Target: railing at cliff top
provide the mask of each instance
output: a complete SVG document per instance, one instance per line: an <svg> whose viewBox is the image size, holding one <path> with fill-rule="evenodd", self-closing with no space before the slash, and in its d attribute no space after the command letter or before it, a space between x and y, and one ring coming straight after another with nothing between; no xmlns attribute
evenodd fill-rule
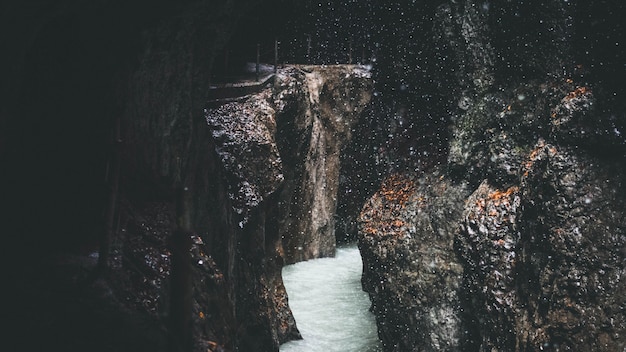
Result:
<svg viewBox="0 0 626 352"><path fill-rule="evenodd" d="M261 81L266 73L271 69L275 74L277 67L286 64L324 65L349 64L371 64L374 50L368 44L351 40L340 42L336 40L325 40L308 35L303 38L282 41L276 38L271 42L258 43L251 45L241 45L225 48L216 58L214 62L213 74L211 80L214 85L252 80Z"/></svg>
<svg viewBox="0 0 626 352"><path fill-rule="evenodd" d="M209 96L207 103L207 107L214 107L237 100L237 98L243 97L247 95L260 92L264 87L273 82L275 75L273 72L271 74L264 76L260 81L244 81L210 86Z"/></svg>
<svg viewBox="0 0 626 352"><path fill-rule="evenodd" d="M365 55L371 53L370 48L363 44L355 46L350 39L342 50L335 50L332 55L327 54L328 42L319 41L318 45L314 45L312 36L308 35L303 41L292 40L287 42L291 45L281 45L281 41L275 39L271 46L268 42L264 47L259 42L252 48L238 47L237 53L248 53L241 56L249 58L238 62L246 61L245 67L239 67L235 74L230 74L232 69L230 59L232 49L226 49L223 53L223 61L218 65L219 74L215 74L210 85L208 105L220 105L238 98L261 91L268 83L273 82L274 75L279 67L289 63L329 65L348 64L363 64L371 62L371 58Z"/></svg>

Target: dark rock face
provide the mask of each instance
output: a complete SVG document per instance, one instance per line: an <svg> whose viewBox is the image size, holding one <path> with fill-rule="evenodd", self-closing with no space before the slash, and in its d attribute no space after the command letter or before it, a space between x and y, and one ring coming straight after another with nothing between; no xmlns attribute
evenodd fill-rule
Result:
<svg viewBox="0 0 626 352"><path fill-rule="evenodd" d="M405 175L395 174L384 180L380 190L368 200L360 216L360 231L359 246L364 262L363 286L372 299L372 310L376 314L380 337L387 351L429 350L460 351L467 348L469 326L464 313L460 309L464 296L462 284L463 268L453 249L457 225L461 218L464 200L468 192L466 183L452 183L437 171L419 178Z"/></svg>
<svg viewBox="0 0 626 352"><path fill-rule="evenodd" d="M216 160L210 176L216 186L205 201L211 204L225 204L229 206L209 218L213 223L208 225L208 232L216 234L205 250L214 255L221 272L218 280L205 278L204 282L211 289L213 305L202 304L206 300L198 300L205 313L230 318L234 324L229 324L237 330L226 331L223 338L231 339L240 336L235 346L243 349L262 348L273 351L283 341L300 337L288 306L286 293L280 274L283 263L281 241L278 235L276 198L273 194L283 181L282 168L275 140L275 112L271 104L272 90L268 88L257 94L248 96L241 101L227 104L215 109L204 110L211 136L207 141L215 152ZM216 329L215 321L207 317L199 324L207 329ZM222 286L221 292L212 288ZM219 299L226 304L218 306ZM237 300L229 302L228 296Z"/></svg>
<svg viewBox="0 0 626 352"><path fill-rule="evenodd" d="M272 95L271 89L267 89L259 94L251 95L245 101L226 104L215 110L206 110L206 117L215 145L215 149L220 158L224 168L228 174L227 178L235 184L229 186L228 190L235 212L240 215L241 221L238 227L243 228L248 223L251 209L258 207L269 195L275 192L284 179L282 172L282 166L275 139L276 135L275 111L270 103Z"/></svg>
<svg viewBox="0 0 626 352"><path fill-rule="evenodd" d="M196 302L192 302L196 348L206 352L205 344L232 349L253 335L235 334L239 327L235 315L235 286L241 290L233 262L238 256L228 212L214 205L231 203L220 187L225 186L202 114L215 55L224 44L248 2L236 4L192 1L183 4L137 1L123 2L114 0L91 3L8 2L2 6L2 44L11 55L3 58L2 71L2 161L13 172L2 175L2 183L24 191L9 191L6 200L14 204L16 225L8 225L18 248L31 248L36 262L15 253L17 306L15 327L21 331L16 335L22 342L32 340L32 333L38 330L50 349L109 351L165 350L167 345L168 299L172 232L177 226L174 197L184 180L194 189L192 222L194 243L192 278ZM114 233L109 239L111 254L98 258L98 243L109 224ZM107 271L94 276L94 265L99 259L109 265ZM117 163L120 188L112 186ZM104 224L103 212L109 213L113 223ZM28 342L21 350L41 349ZM110 198L115 207L105 209Z"/></svg>
<svg viewBox="0 0 626 352"><path fill-rule="evenodd" d="M623 162L625 157L624 105L610 97L625 93L596 68L590 69L577 63L597 60L579 56L580 35L589 31L588 22L569 3L554 1L526 6L455 0L429 9L412 24L434 37L427 39L438 46L423 48L429 56L446 57L445 63L431 64L420 62L421 67L448 84L417 89L416 95L444 96L441 107L429 106L449 117L447 147L440 150L447 162L441 168L407 167L403 177L389 176L376 194L367 201L359 220L359 243L366 265L363 282L371 297L385 351L514 351L569 350L620 351L626 347L624 324L625 203ZM423 184L414 185L419 178L433 189L446 185L454 192L437 192L438 199L423 204L420 212L404 210L415 208L414 201L385 197L389 190L416 189L415 194L425 193ZM423 247L435 249L448 265L443 279L419 290L429 267L398 258L429 259L431 254ZM435 325L430 309L450 306L448 326ZM416 107L404 115L407 126L431 118ZM395 165L417 165L416 156L396 148L389 155L409 159ZM446 236L434 237L434 229L443 229L455 244L441 245ZM408 74L381 67L379 75L398 74L410 81ZM447 345L434 343L433 336L449 336ZM417 224L410 240L403 224ZM540 22L540 26L520 26L520 19ZM417 145L418 151L433 151L431 144ZM431 215L448 210L454 215L439 217ZM425 214L430 214L429 226L422 225ZM610 15L595 20L606 24ZM421 21L423 17L435 19L434 23Z"/></svg>
<svg viewBox="0 0 626 352"><path fill-rule="evenodd" d="M457 248L465 264L465 280L472 311L485 313L491 318L487 323L478 313L478 322L483 325L480 334L482 338L480 349L487 351L493 348L497 350L515 350L515 328L518 323L515 310L518 305L519 295L516 284L517 269L520 264L517 257L519 253L518 246L517 215L520 205L519 188L514 186L506 190L495 189L485 181L478 188L467 200L461 232L458 242Z"/></svg>
<svg viewBox="0 0 626 352"><path fill-rule="evenodd" d="M518 271L517 283L522 288L520 294L523 302L522 321L532 322L535 330L517 332L517 344L522 348L539 349L545 345L567 350L622 350L626 347L624 322L626 318L624 307L626 287L624 281L624 258L626 254L624 180L623 163L603 161L585 152L575 151L568 147L539 144L525 165L521 184L523 211L519 223L524 247L518 252L523 270Z"/></svg>
<svg viewBox="0 0 626 352"><path fill-rule="evenodd" d="M468 200L460 232L458 250L465 263L465 275L471 298L471 305L481 326L482 350L533 350L561 348L567 350L619 350L624 348L622 325L613 323L624 319L622 308L624 285L621 278L624 246L623 197L618 195L623 187L623 172L621 165L604 166L585 154L573 153L567 148L560 148L541 142L530 155L522 170L521 186L513 186L506 190L495 189L485 181Z"/></svg>

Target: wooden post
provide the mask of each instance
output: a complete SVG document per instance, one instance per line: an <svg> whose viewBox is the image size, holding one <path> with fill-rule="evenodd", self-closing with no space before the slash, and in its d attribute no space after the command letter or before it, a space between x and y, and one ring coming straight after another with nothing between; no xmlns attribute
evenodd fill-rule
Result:
<svg viewBox="0 0 626 352"><path fill-rule="evenodd" d="M364 65L365 63L365 44L363 44L362 47L361 60L361 64Z"/></svg>
<svg viewBox="0 0 626 352"><path fill-rule="evenodd" d="M348 64L352 64L352 44L353 46L352 37L349 41L348 58Z"/></svg>
<svg viewBox="0 0 626 352"><path fill-rule="evenodd" d="M177 227L170 239L171 259L170 292L169 333L168 352L187 352L192 351L192 292L191 259L190 255L192 227L191 221L192 201L192 191L187 185L178 190L176 210L177 214Z"/></svg>
<svg viewBox="0 0 626 352"><path fill-rule="evenodd" d="M121 133L121 118L118 116L115 121L113 132L111 138L111 153L107 168L107 173L105 176L105 182L109 188L108 200L107 207L105 211L105 224L100 240L100 244L98 261L94 278L104 274L108 271L108 262L110 254L111 244L115 231L115 219L119 186L121 163L121 146L122 142Z"/></svg>
<svg viewBox="0 0 626 352"><path fill-rule="evenodd" d="M261 44L257 43L256 52L256 82L260 81L259 80L260 70L260 45Z"/></svg>
<svg viewBox="0 0 626 352"><path fill-rule="evenodd" d="M225 76L228 76L228 72L229 50L227 49L225 49L224 58L224 72Z"/></svg>
<svg viewBox="0 0 626 352"><path fill-rule="evenodd" d="M278 57L278 41L279 40L275 39L274 52L274 73L278 72L277 71Z"/></svg>
<svg viewBox="0 0 626 352"><path fill-rule="evenodd" d="M311 36L309 33L307 36L307 45L306 58L306 62L307 64L311 64L311 59L310 55L311 49Z"/></svg>

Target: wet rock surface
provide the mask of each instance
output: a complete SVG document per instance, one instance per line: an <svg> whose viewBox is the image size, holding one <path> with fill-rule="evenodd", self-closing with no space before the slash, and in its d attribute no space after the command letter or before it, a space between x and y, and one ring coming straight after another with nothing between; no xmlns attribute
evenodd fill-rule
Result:
<svg viewBox="0 0 626 352"><path fill-rule="evenodd" d="M438 113L449 117L447 147L432 158L446 157L438 168L414 162L433 146L416 144L417 154L405 153L399 148L388 152L409 159L389 166L393 170L365 205L359 219L359 242L366 268L362 282L371 297L385 351L525 351L558 350L622 351L626 346L624 323L625 238L624 203L624 108L609 96L623 91L608 81L593 78L599 71L577 64L577 38L572 31L586 31L585 21L566 4L554 1L526 9L466 1L445 3L431 10L436 24L423 27L440 46L423 49L428 52L447 57L446 63L426 65L432 74L451 84L415 89L417 94L440 94L448 99ZM436 266L433 271L446 279L429 281L428 289L419 289L430 268L422 262L433 258L424 245L446 260L447 272ZM417 208L417 201L386 197L390 190L437 196L419 207L421 212L404 210ZM543 22L552 30L544 36L544 27L523 28L515 25L518 16ZM430 116L409 106L405 121L430 123ZM434 324L433 307L450 307L446 326ZM447 345L435 342L434 336L448 336ZM431 215L450 210L450 216L440 217ZM430 214L429 226L423 226L425 214ZM445 184L451 192L434 191ZM406 224L415 224L411 238Z"/></svg>
<svg viewBox="0 0 626 352"><path fill-rule="evenodd" d="M520 205L519 187L513 186L503 191L495 188L484 181L467 200L460 232L456 248L464 262L464 286L468 289L467 294L470 304L468 308L475 313L481 329L480 334L482 338L480 350L515 350L514 327L518 323L516 309L521 292L518 292L516 278L520 261L517 257L520 253L518 249L519 236L517 218ZM489 316L488 323L478 312Z"/></svg>
<svg viewBox="0 0 626 352"><path fill-rule="evenodd" d="M335 216L338 202L338 190L342 157L345 147L351 141L353 129L370 100L372 92L372 83L369 69L362 66L341 65L324 67L306 66L293 67L279 72L276 78L275 91L277 114L277 142L283 164L285 180L279 195L280 229L287 264L315 258L333 256L336 244L335 228L336 224Z"/></svg>
<svg viewBox="0 0 626 352"><path fill-rule="evenodd" d="M387 351L460 350L472 351L553 350L623 351L625 347L625 229L624 162L626 158L624 84L623 1L577 1L386 1L350 3L334 13L367 13L365 26L327 19L360 34L374 52L372 56L375 98L366 119L356 118L370 98L371 81L363 69L292 67L278 74L271 90L247 96L209 116L203 113L215 67L227 63L227 42L248 51L233 34L240 23L256 24L244 15L259 9L257 29L278 28L277 8L260 1L104 1L90 2L8 1L0 14L3 46L0 146L2 197L9 209L3 229L9 261L6 280L10 346L21 350L62 349L66 351L164 351L167 347L173 245L170 240L178 226L176 195L184 184L192 189L187 215L194 230L187 234L193 340L195 351L276 351L279 342L298 337L279 270L287 262L333 254L336 226L348 237L358 235L365 265L364 279ZM98 270L98 242L112 244L105 271ZM363 203L385 179L383 187L366 203L357 228L355 220ZM331 46L359 50L343 37ZM325 29L325 40L339 35L334 24ZM255 45L248 28L241 28L246 43ZM246 57L233 54L231 60L242 64Z"/></svg>
<svg viewBox="0 0 626 352"><path fill-rule="evenodd" d="M481 350L539 350L543 349L584 350L620 350L624 348L623 329L611 322L624 320L623 298L624 198L616 195L622 190L623 172L620 164L604 165L584 154L574 153L566 147L560 148L541 141L531 153L523 166L520 186L513 186L505 190L498 190L484 181L468 200L458 239L458 251L465 263L465 281L471 296L471 307L481 327Z"/></svg>
<svg viewBox="0 0 626 352"><path fill-rule="evenodd" d="M282 342L300 337L288 304L288 299L280 274L283 264L325 256L333 256L335 247L334 219L340 155L343 143L350 138L350 127L358 118L370 95L371 84L368 70L355 66L317 67L291 67L279 70L273 82L258 93L242 97L236 102L205 110L205 116L211 133L210 146L215 152L217 168L224 171L217 175L223 184L217 187L211 197L221 194L222 199L214 198L215 203L223 202L225 196L231 206L224 209L225 215L211 217L218 227L230 232L233 237L223 244L213 242L213 247L225 246L226 253L239 253L236 257L223 257L218 253L215 258L219 266L233 271L229 274L224 270L224 278L234 274L241 283L205 279L213 295L211 302L219 303L224 293L235 292L238 304L229 311L218 305L198 307L226 319L234 319L239 325L237 332L228 332L225 336L244 336L238 342L238 348L246 350L272 349ZM216 328L207 321L204 325Z"/></svg>
<svg viewBox="0 0 626 352"><path fill-rule="evenodd" d="M464 214L435 220L439 227L450 228L455 245L443 248L447 262L456 265L456 270L447 274L446 288L431 284L429 290L404 291L420 284L423 268L395 258L429 258L413 240L392 240L398 229L388 224L420 223L420 214L396 211L404 207L401 199L381 201L388 192L389 180L384 181L379 191L366 204L360 219L359 239L367 269L364 273L364 287L370 294L379 325L380 335L388 351L445 350L510 351L515 350L622 350L626 345L624 327L624 249L626 245L624 214L624 174L620 143L616 143L601 118L591 123L582 117L595 114L585 99L592 98L585 89L566 86L560 89L561 99L555 97L544 108L503 105L504 110L479 108L490 112L498 119L510 112L512 118L539 112L543 117L532 122L534 129L520 121L516 130L501 123L478 129L488 136L470 140L477 142L462 158L452 158L447 173L434 172L424 178L432 189L458 178L456 162L462 159L468 176L465 192L438 194L439 200L424 203L424 213L456 208ZM440 288L442 292L457 292L450 315L457 317L457 338L454 344L443 347L426 338L441 334L441 325L426 325L414 316L429 316L423 312L435 302L449 302L449 295L430 299ZM414 238L430 238L433 229L417 226ZM400 182L396 189L413 188L410 176ZM530 149L528 144L537 134L555 142L549 143L541 137ZM612 145L618 154L609 154L598 145ZM479 185L473 186L477 174L484 178ZM427 246L438 248L435 241L429 240ZM420 335L411 344L405 341ZM389 220L376 223L373 218Z"/></svg>
<svg viewBox="0 0 626 352"><path fill-rule="evenodd" d="M585 152L575 151L568 147L539 143L525 166L521 184L523 212L520 219L522 245L519 262L523 265L517 278L523 300L522 321L532 323L533 328L516 332L518 346L535 350L547 346L564 350L622 350L626 347L624 322L626 315L624 310L626 289L624 278L626 235L623 163L602 160Z"/></svg>
<svg viewBox="0 0 626 352"><path fill-rule="evenodd" d="M452 183L437 172L419 177L394 173L383 181L381 188L365 205L359 219L359 246L364 262L363 287L369 294L372 301L372 309L376 316L380 336L386 351L432 350L451 351L465 350L469 342L468 325L464 312L458 309L464 304L463 277L463 268L453 249L457 227L462 215L463 203L468 193L467 183Z"/></svg>
<svg viewBox="0 0 626 352"><path fill-rule="evenodd" d="M236 213L240 215L241 220L239 225L242 229L248 221L250 210L258 206L269 195L275 191L284 179L282 172L282 164L275 140L276 136L276 123L275 111L270 104L272 93L271 89L265 89L262 93L249 96L241 102L230 103L215 109L206 109L205 114L215 145L215 150L221 159L224 168L228 174L227 178L233 183L229 189L229 195Z"/></svg>

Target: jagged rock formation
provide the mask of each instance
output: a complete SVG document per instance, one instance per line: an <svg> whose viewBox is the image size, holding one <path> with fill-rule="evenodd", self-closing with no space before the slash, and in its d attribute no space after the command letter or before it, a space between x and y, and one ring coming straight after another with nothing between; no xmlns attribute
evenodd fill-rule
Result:
<svg viewBox="0 0 626 352"><path fill-rule="evenodd" d="M515 306L519 304L516 286L516 278L520 263L517 256L519 252L518 243L517 218L520 205L519 188L514 186L504 191L492 188L485 180L467 200L462 226L462 234L459 238L458 248L465 264L465 276L471 310L477 315L483 312L490 316L490 326L480 326L484 331L478 332L482 338L480 349L515 350L514 340L509 337L515 335L514 328L518 323L515 312ZM528 329L520 322L521 330ZM479 315L478 321L483 322Z"/></svg>
<svg viewBox="0 0 626 352"><path fill-rule="evenodd" d="M220 161L218 168L223 169L223 186L232 207L225 218L238 225L233 230L231 225L224 224L233 234L232 243L241 243L247 250L241 253L239 268L245 279L238 300L237 311L246 315L236 317L242 321L251 322L248 333L258 335L269 327L276 330L272 338L261 342L267 346L299 337L293 319L288 309L286 293L280 277L280 270L284 262L293 262L333 254L335 246L333 223L339 167L338 161L342 143L349 138L349 129L368 100L371 87L368 73L362 67L304 67L308 72L292 67L279 70L274 83L259 93L243 97L238 101L205 111L214 147Z"/></svg>
<svg viewBox="0 0 626 352"><path fill-rule="evenodd" d="M283 263L281 241L277 231L277 208L275 192L283 181L282 168L275 140L275 112L271 104L272 90L268 88L258 94L247 96L240 101L224 105L219 108L204 110L210 133L206 143L213 151L216 158L208 174L214 187L204 200L210 204L224 204L224 207L215 207L209 218L208 232L214 234L204 250L213 256L206 263L216 263L217 273L203 279L209 287L221 287L221 291L209 290L213 300L223 301L223 305L201 306L206 314L229 317L235 330L227 331L222 338L230 339L238 335L251 337L239 340L236 345L221 344L228 348L275 350L280 342L299 337L293 317L288 307L286 293L280 274ZM202 322L207 329L216 329L216 321L209 318ZM235 297L235 302L229 302L229 297Z"/></svg>
<svg viewBox="0 0 626 352"><path fill-rule="evenodd" d="M222 217L228 221L219 227L233 234L228 246L239 246L239 255L233 269L243 280L235 289L237 296L236 321L245 322L244 336L255 336L260 339L244 341L238 348L253 349L277 347L277 343L299 337L290 311L280 273L283 264L334 254L335 242L333 227L339 171L339 158L343 143L350 138L350 129L369 100L371 85L369 74L364 68L352 66L290 68L280 69L272 83L259 93L243 97L237 101L212 109L206 109L205 114L211 133L211 143L219 159L221 174L214 174L225 182L215 192L227 197L229 206ZM218 307L205 307L207 311L223 311ZM221 217L210 217L215 221Z"/></svg>
<svg viewBox="0 0 626 352"><path fill-rule="evenodd" d="M524 172L521 183L523 212L520 221L523 248L521 252L520 262L524 269L520 271L517 281L519 285L533 282L523 292L523 299L521 320L533 322L534 331L518 331L517 343L520 348L539 349L546 345L568 350L623 350L626 346L624 326L626 318L623 307L626 300L626 284L624 280L624 258L626 254L624 180L623 162L604 161L585 151L577 151L567 146L544 145L540 143L524 166Z"/></svg>
<svg viewBox="0 0 626 352"><path fill-rule="evenodd" d="M226 104L217 109L205 109L206 119L210 128L216 151L220 158L224 168L228 174L227 178L236 184L229 185L228 189L230 198L235 211L241 219L238 227L243 228L248 223L251 209L258 207L268 196L275 192L284 179L282 171L281 158L276 145L276 113L273 107L272 90L268 88L258 94L247 96L243 101Z"/></svg>
<svg viewBox="0 0 626 352"><path fill-rule="evenodd" d="M464 298L462 290L463 268L453 249L457 225L461 218L464 200L468 193L467 185L463 183L454 183L444 178L442 174L436 172L420 178L414 176L395 174L385 179L379 191L367 201L360 216L360 231L359 246L364 262L363 287L370 295L373 311L377 318L380 337L385 344L385 349L394 351L427 350L453 351L463 349L467 344L469 326L463 312L459 310Z"/></svg>
<svg viewBox="0 0 626 352"><path fill-rule="evenodd" d="M588 33L588 23L569 3L554 1L521 5L452 1L430 8L412 24L431 35L423 50L431 56L447 57L445 63L420 62L420 67L447 84L414 88L415 94L445 97L427 110L412 107L410 97L399 107L406 125L430 118L434 109L448 118L449 137L436 159L444 157L443 167L429 168L415 160L422 150L432 151L432 145L417 145L417 157L397 147L387 155L408 159L394 165L405 176L388 175L378 192L368 200L359 218L359 243L367 266L363 280L365 289L370 293L385 351L515 351L570 350L621 351L626 347L625 283L626 233L623 161L626 155L624 104L611 97L625 92L601 70L578 64L591 59L578 56L582 33ZM415 180L423 180L433 189L446 185L451 192L437 192L437 200L418 205L419 194L426 194L424 186ZM426 244L444 255L448 271L427 265L432 255L423 249ZM430 269L442 274L442 279L425 289L421 288ZM433 308L442 311L449 306L446 324L437 326ZM424 215L451 210L454 216L442 217ZM519 24L522 19L542 24L525 28ZM410 189L408 200L387 195L400 194ZM410 82L411 77L392 71ZM444 229L438 237L432 229ZM450 336L443 345L440 336ZM415 223L415 234L409 231Z"/></svg>
<svg viewBox="0 0 626 352"><path fill-rule="evenodd" d="M273 192L278 193L279 233L283 243L284 258L287 263L334 255L336 239L334 233L340 165L343 145L351 140L352 129L371 97L371 83L369 71L361 66L332 66L326 67L304 66L281 69L276 76L272 87L237 102L227 104L215 109L206 110L207 119L216 145L216 150L232 180L237 180L235 184L229 186L229 195L241 220L239 224L242 229L248 221L248 213Z"/></svg>
<svg viewBox="0 0 626 352"><path fill-rule="evenodd" d="M280 230L287 263L334 255L336 242L335 233L335 217L338 200L338 188L342 156L345 145L349 143L360 115L369 102L373 90L369 71L362 66L311 67L290 68L278 75L276 83L278 106L277 116L279 149L281 153L286 181L280 195Z"/></svg>

